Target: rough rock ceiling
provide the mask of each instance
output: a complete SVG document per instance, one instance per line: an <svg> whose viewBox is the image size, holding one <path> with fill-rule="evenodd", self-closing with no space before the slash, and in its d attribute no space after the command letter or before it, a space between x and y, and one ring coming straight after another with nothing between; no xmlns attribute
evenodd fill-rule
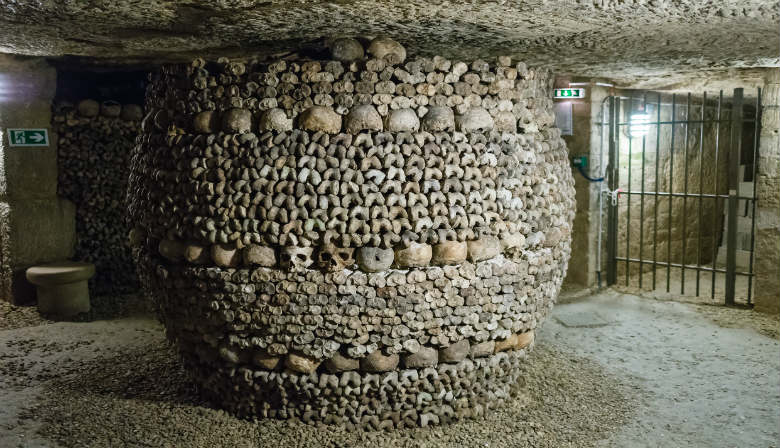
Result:
<svg viewBox="0 0 780 448"><path fill-rule="evenodd" d="M412 53L469 59L509 54L535 65L548 65L562 73L609 78L625 86L667 86L707 76L737 77L742 69L749 75L758 67L780 66L780 2L773 0L531 0L466 1L450 0L307 0L89 0L71 1L49 0L0 0L0 52L59 57L74 56L67 60L97 64L144 65L189 58L193 55L269 54L298 48L302 42L316 45L325 36L387 34L402 42Z"/></svg>

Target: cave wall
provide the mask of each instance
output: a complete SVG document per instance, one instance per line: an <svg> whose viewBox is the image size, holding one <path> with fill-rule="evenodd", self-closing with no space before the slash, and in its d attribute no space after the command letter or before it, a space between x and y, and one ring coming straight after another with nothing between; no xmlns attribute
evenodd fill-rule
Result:
<svg viewBox="0 0 780 448"><path fill-rule="evenodd" d="M606 180L599 182L589 181L572 167L575 186L577 208L572 229L572 255L563 288L575 289L600 285L598 273L604 271L605 252L602 250L601 267L598 262L599 226L599 218L603 216L599 213L601 189L606 186ZM607 128L602 122L602 113L608 109L604 100L612 93L606 85L598 85L598 80L575 79L586 91L585 98L577 100L558 100L570 104L572 113L572 135L564 136L570 157L587 156L587 167L583 169L587 175L594 179L602 178L606 169L609 150L607 137L602 130ZM560 78L556 81L558 88L568 88L572 79Z"/></svg>

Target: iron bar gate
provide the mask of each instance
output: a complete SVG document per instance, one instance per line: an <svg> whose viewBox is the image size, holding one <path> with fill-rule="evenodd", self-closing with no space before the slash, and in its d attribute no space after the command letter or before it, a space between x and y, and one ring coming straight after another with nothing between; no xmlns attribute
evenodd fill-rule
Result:
<svg viewBox="0 0 780 448"><path fill-rule="evenodd" d="M606 120L609 137L607 208L607 283L657 290L660 286L668 293L700 296L707 295L731 305L738 300L748 305L752 304L753 259L755 235L756 182L761 112L761 90L757 89L753 98L745 99L743 89L735 89L731 98L724 98L722 90L716 97L670 94L655 92L636 92L628 96L611 96L607 102Z"/></svg>

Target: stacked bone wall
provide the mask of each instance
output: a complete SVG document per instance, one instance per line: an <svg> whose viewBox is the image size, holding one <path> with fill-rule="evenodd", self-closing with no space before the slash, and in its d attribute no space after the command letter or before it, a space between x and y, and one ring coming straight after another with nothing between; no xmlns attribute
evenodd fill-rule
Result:
<svg viewBox="0 0 780 448"><path fill-rule="evenodd" d="M96 267L96 275L89 281L92 292L99 295L125 293L135 291L138 287L131 251L126 239L129 228L125 216L126 209L125 204L130 156L140 129L140 123L143 116L140 106L133 104L123 105L109 101L101 104L93 100L84 100L75 105L66 101L55 105L53 117L53 129L58 138L58 194L76 204L76 244L74 254L74 259L94 263Z"/></svg>
<svg viewBox="0 0 780 448"><path fill-rule="evenodd" d="M376 428L434 424L476 415L508 397L535 331L552 306L568 264L574 192L565 146L553 122L550 74L510 60L460 62L439 58L407 58L400 44L379 38L365 48L353 39L332 42L332 60L282 60L260 63L223 60L166 67L151 80L142 134L132 160L128 204L140 277L155 297L168 332L202 388L221 405L241 415L300 419Z"/></svg>

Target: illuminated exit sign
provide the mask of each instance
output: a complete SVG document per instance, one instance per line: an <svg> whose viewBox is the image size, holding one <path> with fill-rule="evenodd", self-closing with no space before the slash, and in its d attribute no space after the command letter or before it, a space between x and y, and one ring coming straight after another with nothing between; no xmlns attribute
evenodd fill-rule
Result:
<svg viewBox="0 0 780 448"><path fill-rule="evenodd" d="M49 146L49 138L47 129L43 128L39 129L11 129L7 129L8 133L9 146L14 147L42 147Z"/></svg>
<svg viewBox="0 0 780 448"><path fill-rule="evenodd" d="M585 88L565 88L563 89L554 89L554 99L580 99L585 97Z"/></svg>

